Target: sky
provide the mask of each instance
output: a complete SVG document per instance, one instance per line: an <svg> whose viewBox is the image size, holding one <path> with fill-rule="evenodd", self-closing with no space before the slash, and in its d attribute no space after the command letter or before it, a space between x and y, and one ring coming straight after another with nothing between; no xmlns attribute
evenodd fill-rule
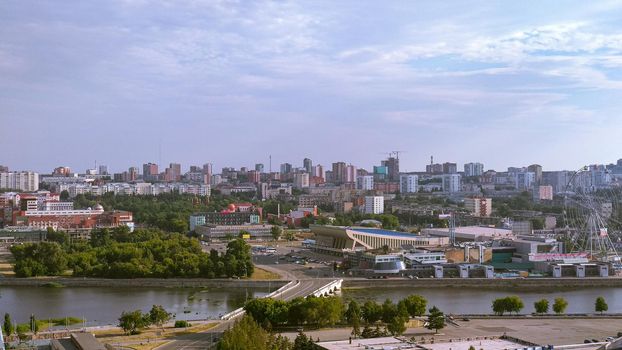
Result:
<svg viewBox="0 0 622 350"><path fill-rule="evenodd" d="M486 169L502 170L510 166L543 165L544 170L577 169L586 164L615 162L622 154L622 2L618 1L287 1L155 1L137 0L81 1L0 1L0 165L49 173L56 166L67 165L80 172L99 163L116 172L148 162L181 162L183 169L211 161L216 169L267 164L271 154L273 170L285 161L300 167L305 156L325 166L340 160L369 169L392 151L399 150L402 171L423 171L433 155L436 162L483 162Z"/></svg>

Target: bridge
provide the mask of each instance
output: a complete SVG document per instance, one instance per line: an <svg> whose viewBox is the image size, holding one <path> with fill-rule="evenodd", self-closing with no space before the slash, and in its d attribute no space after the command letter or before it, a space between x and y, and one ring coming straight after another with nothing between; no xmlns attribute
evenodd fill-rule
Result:
<svg viewBox="0 0 622 350"><path fill-rule="evenodd" d="M215 348L217 341L225 330L232 326L235 320L244 314L244 309L240 308L220 317L221 321L218 325L206 332L190 334L179 337L175 340L157 348L157 350L163 350L184 349L188 350L195 349L208 349ZM306 297L311 295L318 296L325 296L333 293L341 289L343 279L305 279L291 281L284 286L266 296L274 299L288 301L300 297Z"/></svg>

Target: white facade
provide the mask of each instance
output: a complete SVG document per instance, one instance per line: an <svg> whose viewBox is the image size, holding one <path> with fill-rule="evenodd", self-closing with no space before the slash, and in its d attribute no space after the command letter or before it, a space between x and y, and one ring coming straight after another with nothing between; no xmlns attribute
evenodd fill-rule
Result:
<svg viewBox="0 0 622 350"><path fill-rule="evenodd" d="M469 177L476 176L480 176L483 174L484 170L484 165L481 163L468 163L464 165L464 170L465 176Z"/></svg>
<svg viewBox="0 0 622 350"><path fill-rule="evenodd" d="M39 174L34 172L26 171L21 172L6 172L0 173L0 188L9 189L16 189L22 191L30 192L37 191L39 187Z"/></svg>
<svg viewBox="0 0 622 350"><path fill-rule="evenodd" d="M533 172L516 172L518 173L514 173L515 179L515 185L516 189L521 190L526 190L531 189L535 181L535 173Z"/></svg>
<svg viewBox="0 0 622 350"><path fill-rule="evenodd" d="M364 213L367 214L383 214L384 212L384 197L382 196L366 196L365 198Z"/></svg>
<svg viewBox="0 0 622 350"><path fill-rule="evenodd" d="M407 174L404 174L400 175L400 192L403 193L414 193L418 192L418 175Z"/></svg>
<svg viewBox="0 0 622 350"><path fill-rule="evenodd" d="M373 176L369 175L365 175L367 176L358 176L356 182L356 188L359 190L373 190L374 186L374 181Z"/></svg>
<svg viewBox="0 0 622 350"><path fill-rule="evenodd" d="M461 175L457 174L447 174L442 177L442 188L444 192L453 193L462 191L461 190Z"/></svg>
<svg viewBox="0 0 622 350"><path fill-rule="evenodd" d="M294 187L299 189L308 188L309 186L309 174L307 173L296 173L294 177Z"/></svg>

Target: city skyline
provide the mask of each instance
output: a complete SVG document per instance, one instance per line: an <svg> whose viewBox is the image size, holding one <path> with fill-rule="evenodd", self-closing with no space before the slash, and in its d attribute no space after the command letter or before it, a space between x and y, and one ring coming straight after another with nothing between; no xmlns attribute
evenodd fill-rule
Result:
<svg viewBox="0 0 622 350"><path fill-rule="evenodd" d="M401 149L400 167L407 171L421 171L433 154L438 161L483 162L489 170L538 163L549 169L573 170L587 164L615 162L622 140L616 135L621 128L622 82L619 72L622 51L621 4L614 2L586 3L567 0L553 4L529 3L401 3L320 2L308 3L242 2L238 3L113 1L104 3L15 1L0 3L0 116L0 146L4 150L0 162L14 169L48 170L58 166L59 155L77 170L92 167L95 160L121 170L147 162L192 164L201 158L223 167L267 162L271 153L274 166L293 159L343 160L367 169L378 162L384 152Z"/></svg>

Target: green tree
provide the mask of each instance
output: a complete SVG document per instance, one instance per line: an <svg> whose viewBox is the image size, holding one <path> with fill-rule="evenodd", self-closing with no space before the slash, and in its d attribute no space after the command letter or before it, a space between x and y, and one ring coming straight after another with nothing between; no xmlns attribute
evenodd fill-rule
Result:
<svg viewBox="0 0 622 350"><path fill-rule="evenodd" d="M67 201L69 198L69 192L67 190L63 190L62 192L61 190L60 196L60 200L63 201Z"/></svg>
<svg viewBox="0 0 622 350"><path fill-rule="evenodd" d="M568 303L564 298L558 297L560 298L555 298L553 306L552 305L553 310L556 314L560 314L564 313L568 305Z"/></svg>
<svg viewBox="0 0 622 350"><path fill-rule="evenodd" d="M119 319L119 327L121 327L126 334L130 335L139 333L140 329L147 327L149 324L149 318L147 315L143 315L140 310L128 312L123 311Z"/></svg>
<svg viewBox="0 0 622 350"><path fill-rule="evenodd" d="M362 316L364 321L368 324L372 324L376 322L381 319L382 315L382 308L379 304L372 300L368 300L363 304L362 311Z"/></svg>
<svg viewBox="0 0 622 350"><path fill-rule="evenodd" d="M267 331L261 328L257 322L249 315L245 315L239 320L235 322L233 326L224 332L222 337L217 345L217 350L244 350L248 349L265 350L269 350L268 345L270 341L270 336Z"/></svg>
<svg viewBox="0 0 622 350"><path fill-rule="evenodd" d="M273 240L278 241L278 240L282 234L282 229L280 226L274 225L273 225L271 229L271 233Z"/></svg>
<svg viewBox="0 0 622 350"><path fill-rule="evenodd" d="M4 317L3 330L5 335L8 336L12 335L14 331L14 326L12 322L11 317L9 313L5 313Z"/></svg>
<svg viewBox="0 0 622 350"><path fill-rule="evenodd" d="M602 313L608 310L608 305L605 300L604 297L600 296L596 298L595 305L595 311L598 312Z"/></svg>
<svg viewBox="0 0 622 350"><path fill-rule="evenodd" d="M403 300L409 315L412 317L421 316L425 313L427 305L427 300L423 296L417 295L410 295Z"/></svg>
<svg viewBox="0 0 622 350"><path fill-rule="evenodd" d="M427 321L426 328L432 330L433 328L437 334L439 329L443 329L445 326L445 317L444 313L439 310L436 306L433 306L433 307L429 309L429 313Z"/></svg>
<svg viewBox="0 0 622 350"><path fill-rule="evenodd" d="M154 324L160 327L171 319L171 313L169 313L160 305L153 305L150 311L149 312L149 319L151 324Z"/></svg>
<svg viewBox="0 0 622 350"><path fill-rule="evenodd" d="M509 312L513 312L517 314L524 308L524 304L521 298L517 296L507 296L506 299L507 311Z"/></svg>
<svg viewBox="0 0 622 350"><path fill-rule="evenodd" d="M497 315L503 315L507 310L506 299L504 298L498 298L494 300L493 299L492 306L493 312Z"/></svg>
<svg viewBox="0 0 622 350"><path fill-rule="evenodd" d="M402 335L406 330L406 326L405 322L408 320L403 317L404 316L398 315L391 320L387 326L387 330L389 331L391 335L396 336Z"/></svg>
<svg viewBox="0 0 622 350"><path fill-rule="evenodd" d="M388 297L382 305L382 316L381 318L383 322L387 324L391 322L394 318L398 316L399 312L397 307Z"/></svg>
<svg viewBox="0 0 622 350"><path fill-rule="evenodd" d="M312 350L316 349L313 340L309 337L302 333L299 333L295 339L294 341L293 350Z"/></svg>
<svg viewBox="0 0 622 350"><path fill-rule="evenodd" d="M549 309L549 301L546 299L542 299L535 302L534 303L534 307L536 311L536 313L540 314L544 314L548 313Z"/></svg>
<svg viewBox="0 0 622 350"><path fill-rule="evenodd" d="M362 311L359 305L355 300L351 300L348 305L347 310L345 314L345 318L349 325L353 327L352 334L356 337L360 336L360 326L362 314Z"/></svg>

